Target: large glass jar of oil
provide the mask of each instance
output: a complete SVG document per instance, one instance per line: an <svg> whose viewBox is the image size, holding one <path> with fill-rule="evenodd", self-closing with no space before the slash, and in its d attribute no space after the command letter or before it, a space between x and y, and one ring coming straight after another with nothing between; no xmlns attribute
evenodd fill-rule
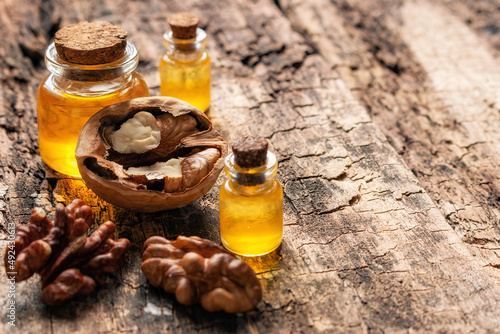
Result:
<svg viewBox="0 0 500 334"><path fill-rule="evenodd" d="M197 27L198 23L198 19L194 14L188 13L179 13L170 17L168 21L172 30L166 33L163 36L165 46L167 50L163 55L160 61L159 67L160 75L160 90L162 96L168 96L177 98L187 102L204 112L209 108L210 102L211 71L210 66L210 58L205 50L206 46L206 35L205 31Z"/></svg>
<svg viewBox="0 0 500 334"><path fill-rule="evenodd" d="M263 138L257 139L260 153L248 150L249 145L255 148L256 137L243 137L232 143L233 152L225 158L225 172L229 178L224 181L220 190L220 230L222 243L228 250L243 256L259 256L272 252L281 244L283 232L283 197L282 188L275 176L277 172L277 160L274 154L267 150L267 141L263 150L262 146ZM247 141L245 145L238 145L243 141Z"/></svg>
<svg viewBox="0 0 500 334"><path fill-rule="evenodd" d="M45 55L45 63L50 72L40 84L37 95L39 149L44 162L50 167L58 172L75 177L80 177L75 157L75 150L79 133L88 119L95 113L108 105L138 97L149 97L149 91L145 82L139 74L134 71L138 64L138 54L136 49L130 42L125 42L123 55L111 62L90 65L74 63L63 59L59 54L54 43L49 46Z"/></svg>

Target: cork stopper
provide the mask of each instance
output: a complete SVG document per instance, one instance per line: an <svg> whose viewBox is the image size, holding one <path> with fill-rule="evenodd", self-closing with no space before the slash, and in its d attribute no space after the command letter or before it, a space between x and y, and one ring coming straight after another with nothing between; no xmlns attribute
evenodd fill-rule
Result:
<svg viewBox="0 0 500 334"><path fill-rule="evenodd" d="M124 56L127 42L127 32L123 29L108 22L101 21L95 22L84 22L70 25L63 28L56 33L54 43L59 57L68 62L86 65L92 65L109 63L117 60Z"/></svg>
<svg viewBox="0 0 500 334"><path fill-rule="evenodd" d="M194 14L187 12L183 12L181 13L177 13L173 15L168 18L168 22L172 31L173 37L177 39L192 39L196 37L196 32L198 25L199 21L198 17Z"/></svg>
<svg viewBox="0 0 500 334"><path fill-rule="evenodd" d="M232 148L234 156L234 160L237 165L241 167L246 168L258 167L266 164L267 158L268 142L264 138L256 136L247 136L236 139L232 144Z"/></svg>

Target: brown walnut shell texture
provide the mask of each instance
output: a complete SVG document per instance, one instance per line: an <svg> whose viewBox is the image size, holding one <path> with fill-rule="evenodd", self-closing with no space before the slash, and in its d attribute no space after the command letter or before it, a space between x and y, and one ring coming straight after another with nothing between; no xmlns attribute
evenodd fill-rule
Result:
<svg viewBox="0 0 500 334"><path fill-rule="evenodd" d="M186 102L170 97L148 97L138 98L108 106L91 117L80 133L75 155L81 175L86 184L101 198L110 203L130 210L144 212L154 212L178 208L190 204L207 193L215 183L224 165L224 159L227 154L227 144L222 137L213 127L209 119L199 110ZM115 131L119 126L140 111L146 111L155 115L161 134L160 146L145 153L120 154L113 149L108 138L110 132ZM166 184L152 190L147 183L141 182L142 177L131 177L125 173L126 168L146 166L172 158L180 158L183 169L182 186ZM218 152L214 159L213 151ZM178 189L172 193L173 188Z"/></svg>
<svg viewBox="0 0 500 334"><path fill-rule="evenodd" d="M12 269L7 261L8 247L5 258L5 268L7 273L16 272L15 277L16 282L23 281L36 273L40 274L42 291L41 299L44 304L51 305L60 305L77 296L89 294L95 290L96 286L104 284L103 274L112 272L118 269L118 262L122 255L130 246L129 240L125 239L114 240L114 232L115 226L113 222L108 221L98 227L90 236L86 237L86 232L94 223L94 212L85 202L79 199L75 199L65 207L59 204L56 208L56 212L54 222L48 219L44 210L40 208L34 208L28 225L19 227L15 237L14 250L16 258Z"/></svg>
<svg viewBox="0 0 500 334"><path fill-rule="evenodd" d="M199 303L206 310L212 312L224 310L229 313L238 313L252 310L262 298L262 290L261 285L254 272L250 266L211 241L197 237L187 237L179 236L174 242L158 236L154 236L147 239L144 246L143 261L141 268L145 275L153 286L163 288L166 292L175 293L177 299L181 304L188 305Z"/></svg>

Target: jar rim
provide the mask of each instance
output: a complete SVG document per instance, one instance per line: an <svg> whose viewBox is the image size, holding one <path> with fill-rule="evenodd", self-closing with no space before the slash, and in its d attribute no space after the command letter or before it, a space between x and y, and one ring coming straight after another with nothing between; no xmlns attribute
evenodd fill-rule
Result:
<svg viewBox="0 0 500 334"><path fill-rule="evenodd" d="M48 70L52 73L69 79L81 81L97 81L108 80L132 73L138 65L139 59L137 50L133 44L127 41L124 55L119 59L110 63L91 65L79 64L68 62L62 59L58 54L54 43L51 43L47 49L45 55L45 63Z"/></svg>

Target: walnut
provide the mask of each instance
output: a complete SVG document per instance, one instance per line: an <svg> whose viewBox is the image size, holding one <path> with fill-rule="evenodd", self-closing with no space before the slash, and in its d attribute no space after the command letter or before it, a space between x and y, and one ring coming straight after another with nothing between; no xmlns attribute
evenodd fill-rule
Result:
<svg viewBox="0 0 500 334"><path fill-rule="evenodd" d="M110 203L131 210L145 212L154 212L182 207L191 203L207 193L215 183L224 165L224 159L227 154L227 144L202 112L189 104L171 97L149 97L135 99L106 107L91 117L80 133L75 155L81 175L86 184L100 197Z"/></svg>
<svg viewBox="0 0 500 334"><path fill-rule="evenodd" d="M43 209L39 208L33 209L29 225L19 227L15 237L14 250L16 256L14 264L5 261L6 272L14 272L16 282L22 281L37 273L41 276L42 302L48 305L59 305L77 296L89 294L95 290L96 285L104 284L103 274L115 271L118 267L118 261L122 255L130 246L130 242L126 239L114 240L114 232L115 226L113 222L108 221L98 227L99 228L87 237L86 232L94 222L94 214L91 208L83 201L78 198L65 207L61 205L57 205L54 222L48 219Z"/></svg>
<svg viewBox="0 0 500 334"><path fill-rule="evenodd" d="M121 125L120 129L110 134L110 138L113 148L120 153L144 153L159 146L161 137L161 133L154 116L150 113L143 111L137 113L131 118Z"/></svg>
<svg viewBox="0 0 500 334"><path fill-rule="evenodd" d="M177 300L182 304L191 305L199 302L204 309L211 312L223 310L229 313L235 313L248 311L254 308L262 298L262 289L260 283L251 267L247 264L211 241L197 237L187 237L179 236L174 242L161 237L155 236L149 238L144 245L143 261L141 268L151 284L156 287L162 287L166 292L175 293Z"/></svg>

